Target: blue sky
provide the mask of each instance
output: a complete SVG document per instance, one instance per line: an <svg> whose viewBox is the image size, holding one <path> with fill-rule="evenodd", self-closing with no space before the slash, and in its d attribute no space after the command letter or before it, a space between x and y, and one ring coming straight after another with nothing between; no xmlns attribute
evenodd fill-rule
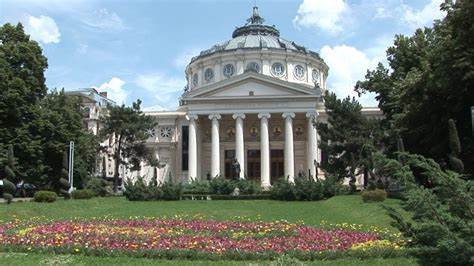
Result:
<svg viewBox="0 0 474 266"><path fill-rule="evenodd" d="M96 87L100 91L107 91L111 99L128 104L140 97L146 110L174 109L177 105L178 98L185 84L184 70L191 57L217 43L230 39L234 27L243 25L250 15L254 0L136 0L132 1L118 0L0 0L0 24L22 22L30 36L39 42L48 58L49 67L46 73L48 87L70 90L87 87ZM363 78L367 69L375 67L378 62L384 62L386 48L391 44L395 34L410 34L418 27L431 26L434 19L441 19L444 15L438 8L441 0L257 0L260 12L268 24L277 26L283 38L293 41L319 53L330 67L328 87L340 96L355 95L353 88L356 81ZM370 94L359 99L366 106L377 105Z"/></svg>

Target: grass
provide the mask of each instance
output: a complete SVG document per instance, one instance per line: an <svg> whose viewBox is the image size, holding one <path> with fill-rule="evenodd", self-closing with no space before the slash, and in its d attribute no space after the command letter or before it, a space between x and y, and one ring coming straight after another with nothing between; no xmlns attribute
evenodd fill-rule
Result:
<svg viewBox="0 0 474 266"><path fill-rule="evenodd" d="M95 198L87 200L59 200L53 203L42 203L30 202L7 204L0 204L0 217L4 220L10 220L16 218L26 218L36 216L45 216L49 218L60 219L112 216L119 218L127 218L131 216L168 216L177 214L192 215L197 214L216 219L229 219L236 216L242 216L269 221L279 219L285 219L291 222L301 221L309 225L319 225L323 220L332 223L352 223L385 227L390 227L391 220L382 208L380 203L363 203L359 195L351 195L349 196L337 196L324 201L308 202L290 202L263 200L207 201L175 201L131 202L122 197L104 198ZM47 265L147 265L159 263L167 264L190 265L284 265L288 263L268 262L244 262L222 261L218 262L204 261L169 261L122 257L115 258L91 257L76 255L60 255L9 253L0 253L0 264L7 265L36 265L40 264ZM415 259L399 258L391 259L350 260L318 261L309 264L313 265L416 265ZM398 208L399 200L388 199L383 204Z"/></svg>

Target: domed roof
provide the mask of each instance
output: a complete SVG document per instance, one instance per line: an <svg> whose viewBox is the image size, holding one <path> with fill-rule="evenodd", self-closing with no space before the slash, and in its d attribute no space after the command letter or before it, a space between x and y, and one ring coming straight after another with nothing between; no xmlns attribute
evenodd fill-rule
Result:
<svg viewBox="0 0 474 266"><path fill-rule="evenodd" d="M318 53L309 50L302 46L298 45L294 42L286 40L280 37L280 34L276 27L263 24L264 20L259 14L258 7L254 7L252 16L249 18L244 26L236 28L232 35L233 38L220 44L215 45L209 49L203 51L197 56L192 58L191 62L204 57L220 52L230 51L240 49L260 49L264 48L271 49L291 50L295 52L306 54L316 58L322 61Z"/></svg>

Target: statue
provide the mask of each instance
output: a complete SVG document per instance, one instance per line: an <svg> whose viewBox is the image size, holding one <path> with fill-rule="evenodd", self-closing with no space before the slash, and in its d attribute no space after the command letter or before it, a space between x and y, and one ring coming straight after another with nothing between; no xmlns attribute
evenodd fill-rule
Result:
<svg viewBox="0 0 474 266"><path fill-rule="evenodd" d="M235 179L239 179L240 177L240 171L241 173L240 165L237 159L238 158L234 158L232 165L232 170L233 168L232 174L232 178Z"/></svg>

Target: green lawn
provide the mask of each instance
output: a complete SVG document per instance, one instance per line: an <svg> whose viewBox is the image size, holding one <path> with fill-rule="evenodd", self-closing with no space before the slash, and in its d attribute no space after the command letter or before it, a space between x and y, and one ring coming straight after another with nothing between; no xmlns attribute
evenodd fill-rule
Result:
<svg viewBox="0 0 474 266"><path fill-rule="evenodd" d="M289 221L301 221L310 225L318 225L324 220L330 223L351 223L389 227L391 221L379 203L364 204L358 195L351 196L337 196L324 201L308 202L287 202L259 200L237 201L209 201L131 202L123 198L96 198L88 200L62 200L52 203L37 203L33 202L6 204L0 204L0 216L2 220L36 216L44 216L57 219L65 219L77 217L102 217L106 215L121 218L127 218L131 216L156 216L182 214L191 215L198 214L215 219L227 219L237 216L242 216L266 220L285 219ZM205 265L212 264L208 261L167 261L120 257L121 258L105 258L74 255L69 256L14 253L0 253L0 264L7 265L35 265L39 263L47 265L107 265L118 264L147 265L156 263L188 265ZM314 262L313 265L417 265L413 259L398 258L394 259L376 259L360 261L348 260L340 260L324 262ZM271 265L279 265L275 262L237 262L226 261L222 262L213 262L212 265L221 265L225 264L238 265L254 265L258 264ZM398 207L399 200L388 199L383 204Z"/></svg>

